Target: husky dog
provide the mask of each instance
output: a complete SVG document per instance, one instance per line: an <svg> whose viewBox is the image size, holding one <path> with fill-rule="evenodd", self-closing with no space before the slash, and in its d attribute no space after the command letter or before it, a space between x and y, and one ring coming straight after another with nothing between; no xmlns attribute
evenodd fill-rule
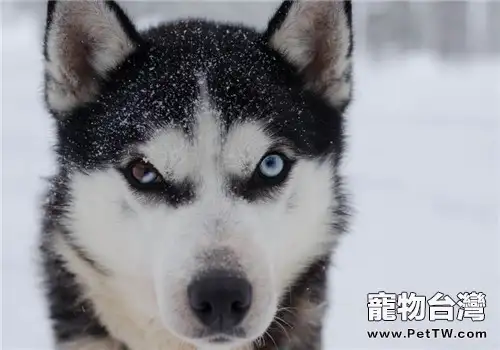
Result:
<svg viewBox="0 0 500 350"><path fill-rule="evenodd" d="M41 250L46 294L57 348L65 350L98 350L263 349L302 350L321 349L322 322L326 307L327 273L332 251L346 225L346 208L339 168L343 151L343 115L351 97L351 60L352 46L351 3L340 1L285 1L278 8L263 32L240 25L212 22L199 19L181 20L139 32L123 10L113 1L49 1L44 44L46 106L55 123L57 172L51 181L45 206Z"/></svg>

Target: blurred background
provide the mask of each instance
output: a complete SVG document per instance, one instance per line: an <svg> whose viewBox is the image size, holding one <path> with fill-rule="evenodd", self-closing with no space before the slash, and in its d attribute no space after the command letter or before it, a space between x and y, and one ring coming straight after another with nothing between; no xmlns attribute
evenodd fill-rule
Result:
<svg viewBox="0 0 500 350"><path fill-rule="evenodd" d="M390 50L402 53L409 53L413 51L430 51L444 59L459 59L500 55L500 1L448 1L414 1L403 0L395 1L373 1L361 0L356 2L357 47L366 50L372 57L379 57ZM237 0L232 2L218 1L204 1L211 6L196 6L197 1L188 1L192 6L173 1L125 1L124 6L133 17L147 19L154 17L161 19L175 18L182 14L228 19L227 13L232 11L230 19L263 24L267 18L261 14L276 5L276 1L259 1L253 2ZM16 1L1 2L10 15L3 20L18 20L22 16L34 17L43 22L45 11L44 1Z"/></svg>
<svg viewBox="0 0 500 350"><path fill-rule="evenodd" d="M364 1L354 1L355 46L355 98L346 116L348 145L344 169L355 213L350 231L341 241L331 272L331 306L325 327L325 350L362 349L440 349L500 350L500 225L499 149L500 123L500 1ZM39 222L39 205L44 186L43 178L53 173L53 161L50 148L54 141L53 125L42 105L43 67L41 53L46 2L1 1L1 34L2 189L2 348L8 350L52 348L45 306L41 297L36 250ZM413 292L430 297L439 291L455 298L457 293L471 290L486 293L485 322L367 322L367 294L382 291L390 293ZM141 29L165 20L189 16L244 23L263 29L279 1L207 1L136 2L119 1ZM457 331L488 331L487 339L367 339L366 330L404 330L408 329L451 328Z"/></svg>

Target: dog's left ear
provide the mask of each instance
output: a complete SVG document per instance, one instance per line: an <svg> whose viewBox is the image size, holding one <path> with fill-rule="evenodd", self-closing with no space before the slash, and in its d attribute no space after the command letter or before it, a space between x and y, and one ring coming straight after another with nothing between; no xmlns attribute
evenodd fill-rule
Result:
<svg viewBox="0 0 500 350"><path fill-rule="evenodd" d="M296 0L292 1L284 1L270 21L264 37L268 44L277 51L292 65L298 70L305 82L306 87L320 94L340 110L344 110L350 101L352 85L351 70L351 57L353 45L352 34L352 5L350 1L344 0L325 0L321 1Z"/></svg>
<svg viewBox="0 0 500 350"><path fill-rule="evenodd" d="M99 94L100 87L110 71L117 68L140 45L141 39L134 26L124 12L114 1L94 0L72 1L61 0L48 2L44 47L45 69L45 94L47 106L55 115L59 117L84 104L95 100Z"/></svg>

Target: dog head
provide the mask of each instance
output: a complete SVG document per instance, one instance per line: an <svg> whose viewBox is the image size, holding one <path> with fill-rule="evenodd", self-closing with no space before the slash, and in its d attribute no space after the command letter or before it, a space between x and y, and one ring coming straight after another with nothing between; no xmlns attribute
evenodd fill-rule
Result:
<svg viewBox="0 0 500 350"><path fill-rule="evenodd" d="M58 186L60 214L56 219L71 247L113 287L117 296L146 318L157 320L168 333L197 346L249 344L265 333L293 285L315 262L329 255L343 224L338 168L343 148L342 115L351 97L351 4L344 1L286 1L280 6L264 33L248 28L193 19L165 24L141 33L115 2L89 1L49 3L44 52L46 104L57 125Z"/></svg>

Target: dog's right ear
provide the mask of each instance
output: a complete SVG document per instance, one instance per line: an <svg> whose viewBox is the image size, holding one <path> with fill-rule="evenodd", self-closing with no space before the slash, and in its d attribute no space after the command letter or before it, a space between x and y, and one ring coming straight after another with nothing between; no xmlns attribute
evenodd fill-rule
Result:
<svg viewBox="0 0 500 350"><path fill-rule="evenodd" d="M45 72L45 97L48 108L58 117L64 116L68 112L85 103L93 101L99 93L100 85L110 71L114 69L124 61L140 44L140 36L132 23L120 7L113 1L92 0L78 1L61 1L48 1L44 46Z"/></svg>

